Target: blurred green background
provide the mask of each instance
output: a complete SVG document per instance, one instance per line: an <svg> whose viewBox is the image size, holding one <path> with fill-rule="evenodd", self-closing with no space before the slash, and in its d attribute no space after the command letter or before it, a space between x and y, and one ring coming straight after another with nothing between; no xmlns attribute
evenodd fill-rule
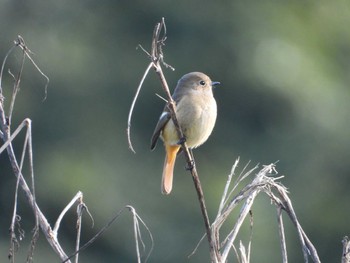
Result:
<svg viewBox="0 0 350 263"><path fill-rule="evenodd" d="M184 158L178 158L173 193L169 196L160 195L160 180L164 154L160 142L154 153L149 150L150 138L164 104L154 93L163 94L158 80L153 71L146 79L134 112L132 123L132 137L137 155L128 150L126 135L127 116L131 101L149 60L137 45L149 49L154 26L162 17L166 18L168 36L164 60L176 68L175 72L164 70L171 88L182 75L191 71L202 71L223 84L215 89L219 115L215 129L207 143L195 151L198 170L202 181L210 218L214 218L227 176L236 158L240 156L240 171L250 159L252 164L268 164L278 160L277 169L285 178L281 180L288 188L300 222L316 247L323 262L340 262L343 235L349 235L350 135L350 33L350 3L346 1L164 1L48 1L0 0L0 54L2 60L19 33L34 53L33 58L50 79L47 99L43 102L45 81L27 59L13 118L13 130L26 116L33 120L33 143L37 201L52 225L63 208L80 189L95 221L94 229L88 217L84 218L82 243L86 242L120 209L129 204L134 207L153 233L155 247L149 262L209 262L208 246L205 240L193 257L187 258L205 231L192 181L184 166ZM109 230L81 255L81 262L136 262L131 215L125 214ZM252 262L281 262L275 209L266 196L260 195L253 206L254 222ZM12 213L15 180L6 155L0 154L0 262L6 262L9 243L8 231ZM27 236L21 243L17 262L23 262L28 248L34 217L21 193L18 213ZM75 213L73 208L61 225L59 237L68 254L74 250ZM290 262L302 262L302 254L294 227L286 219L287 245ZM35 262L60 262L41 234L35 255ZM19 50L11 55L5 68L15 72L21 59ZM8 107L12 83L11 77L6 73L3 79L3 87ZM23 143L23 133L13 144L19 157ZM244 231L238 238L247 243L249 233ZM147 249L151 244L144 234Z"/></svg>

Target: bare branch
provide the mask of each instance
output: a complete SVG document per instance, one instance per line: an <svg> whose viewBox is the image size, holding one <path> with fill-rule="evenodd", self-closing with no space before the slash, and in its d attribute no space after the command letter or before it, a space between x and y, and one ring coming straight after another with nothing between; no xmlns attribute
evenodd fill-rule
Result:
<svg viewBox="0 0 350 263"><path fill-rule="evenodd" d="M78 263L79 259L79 253L84 247L80 248L80 243L82 220L82 214L85 210L91 218L91 215L83 201L83 195L80 191L63 210L59 216L53 229L51 227L44 215L40 210L35 199L34 172L32 144L32 137L31 120L26 118L12 134L11 132L11 118L17 93L18 92L25 58L28 57L37 70L46 78L48 83L48 79L35 63L30 56L31 52L25 44L23 39L19 35L14 45L21 48L23 52L22 60L20 68L16 76L10 72L14 80L14 84L8 118L6 115L3 105L4 98L2 94L2 89L0 89L0 138L5 142L0 148L0 153L6 150L15 175L17 179L15 193L15 197L12 222L10 227L11 245L9 252L9 259L14 263L15 261L15 253L19 246L19 242L17 238L16 231L17 229L20 241L25 235L20 225L21 217L17 214L18 191L20 186L23 190L28 202L34 213L36 221L26 262L31 263L33 260L34 249L39 235L39 225L48 242L56 253L57 253L62 261L71 263L70 258L68 258L61 246L58 240L58 232L62 219L70 208L78 201L77 212L77 222L76 251L72 257L75 256L74 262ZM138 262L141 262L140 243L145 252L146 247L142 239L140 225L144 226L149 234L152 243L150 251L146 258L147 260L153 248L153 238L151 233L146 225L142 220L133 207L127 206L133 215L135 240L137 253ZM13 150L12 142L24 128L26 132L20 163L18 164L17 158ZM22 170L26 156L28 154L29 164L29 170L31 181L31 189L28 185L22 173ZM6 56L1 68L0 77L0 88L1 84L2 75L6 59L13 49L13 46ZM47 84L45 90L45 99L46 95Z"/></svg>
<svg viewBox="0 0 350 263"><path fill-rule="evenodd" d="M17 179L17 184L21 187L24 192L28 202L31 207L36 218L36 224L33 233L30 250L27 258L27 262L31 262L35 245L38 235L38 226L39 224L48 242L61 259L68 258L56 238L52 235L51 228L47 220L37 205L35 199L34 176L31 134L31 119L25 119L18 127L12 135L11 132L11 125L10 121L16 94L18 89L22 72L24 57L22 60L21 68L15 79L14 90L11 100L10 113L9 117L6 117L3 102L3 95L0 93L0 131L1 139L5 142L0 148L0 153L6 149L14 174ZM19 132L25 128L27 129L25 141L20 164L18 164L16 156L13 149L12 142ZM29 156L31 181L32 185L32 189L30 189L21 172L26 151L26 148L29 148L28 152ZM11 226L11 242L17 242L14 238L14 223L18 217L17 214L17 203L15 200L14 214ZM29 50L25 45L23 39L19 37L14 46L19 46L24 51L25 55L29 57ZM2 65L0 76L0 84L1 82L5 62L8 56L13 50L13 46L7 54ZM15 247L11 244L10 256L14 256ZM30 58L35 67L38 68L32 59ZM17 200L17 191L14 196ZM2 87L0 91L2 93Z"/></svg>

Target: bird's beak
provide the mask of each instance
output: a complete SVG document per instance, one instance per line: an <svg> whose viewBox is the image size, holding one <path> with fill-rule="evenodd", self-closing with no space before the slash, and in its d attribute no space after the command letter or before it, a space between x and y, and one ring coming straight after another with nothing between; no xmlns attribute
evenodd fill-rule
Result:
<svg viewBox="0 0 350 263"><path fill-rule="evenodd" d="M220 85L222 83L215 81L214 81L210 84L213 86Z"/></svg>

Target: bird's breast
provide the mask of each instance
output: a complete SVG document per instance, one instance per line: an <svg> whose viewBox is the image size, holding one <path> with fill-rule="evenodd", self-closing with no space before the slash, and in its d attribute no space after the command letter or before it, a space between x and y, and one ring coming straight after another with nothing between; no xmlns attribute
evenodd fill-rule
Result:
<svg viewBox="0 0 350 263"><path fill-rule="evenodd" d="M195 148L202 144L207 140L211 133L214 127L216 120L217 113L217 109L216 102L213 96L202 96L193 98L184 98L178 103L177 108L177 115L179 123L181 127L186 138L187 145L191 148Z"/></svg>

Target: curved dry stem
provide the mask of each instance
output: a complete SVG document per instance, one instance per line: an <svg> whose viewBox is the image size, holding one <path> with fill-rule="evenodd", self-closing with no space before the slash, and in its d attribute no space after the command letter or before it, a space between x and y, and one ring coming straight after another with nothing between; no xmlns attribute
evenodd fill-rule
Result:
<svg viewBox="0 0 350 263"><path fill-rule="evenodd" d="M145 262L147 261L153 249L154 245L153 237L148 227L141 218L136 212L136 211L132 206L128 205L118 211L116 215L104 226L87 242L85 244L64 260L63 259L62 263L69 262L69 260L84 250L91 245L118 219L119 219L122 214L126 209L130 211L132 213L133 217L135 241L136 247L136 252L138 260L138 262L141 262L141 257L139 245L138 241L140 240L141 244L145 250L145 246L141 236L140 226L139 221L144 226L148 234L151 241L151 247L146 257Z"/></svg>
<svg viewBox="0 0 350 263"><path fill-rule="evenodd" d="M19 34L17 40L14 41L15 45L20 47L28 58L39 73L46 79L46 83L44 89L45 95L43 99L43 102L47 97L47 90L49 82L49 78L48 77L40 68L35 62L30 55L31 54L33 54L25 44L24 40Z"/></svg>
<svg viewBox="0 0 350 263"><path fill-rule="evenodd" d="M130 136L131 130L131 121L132 115L136 101L138 97L143 84L145 79L153 65L153 63L150 63L145 71L141 80L138 87L134 97L129 111L127 125L127 136L129 149L134 153L136 153L133 147L131 139L131 134Z"/></svg>

